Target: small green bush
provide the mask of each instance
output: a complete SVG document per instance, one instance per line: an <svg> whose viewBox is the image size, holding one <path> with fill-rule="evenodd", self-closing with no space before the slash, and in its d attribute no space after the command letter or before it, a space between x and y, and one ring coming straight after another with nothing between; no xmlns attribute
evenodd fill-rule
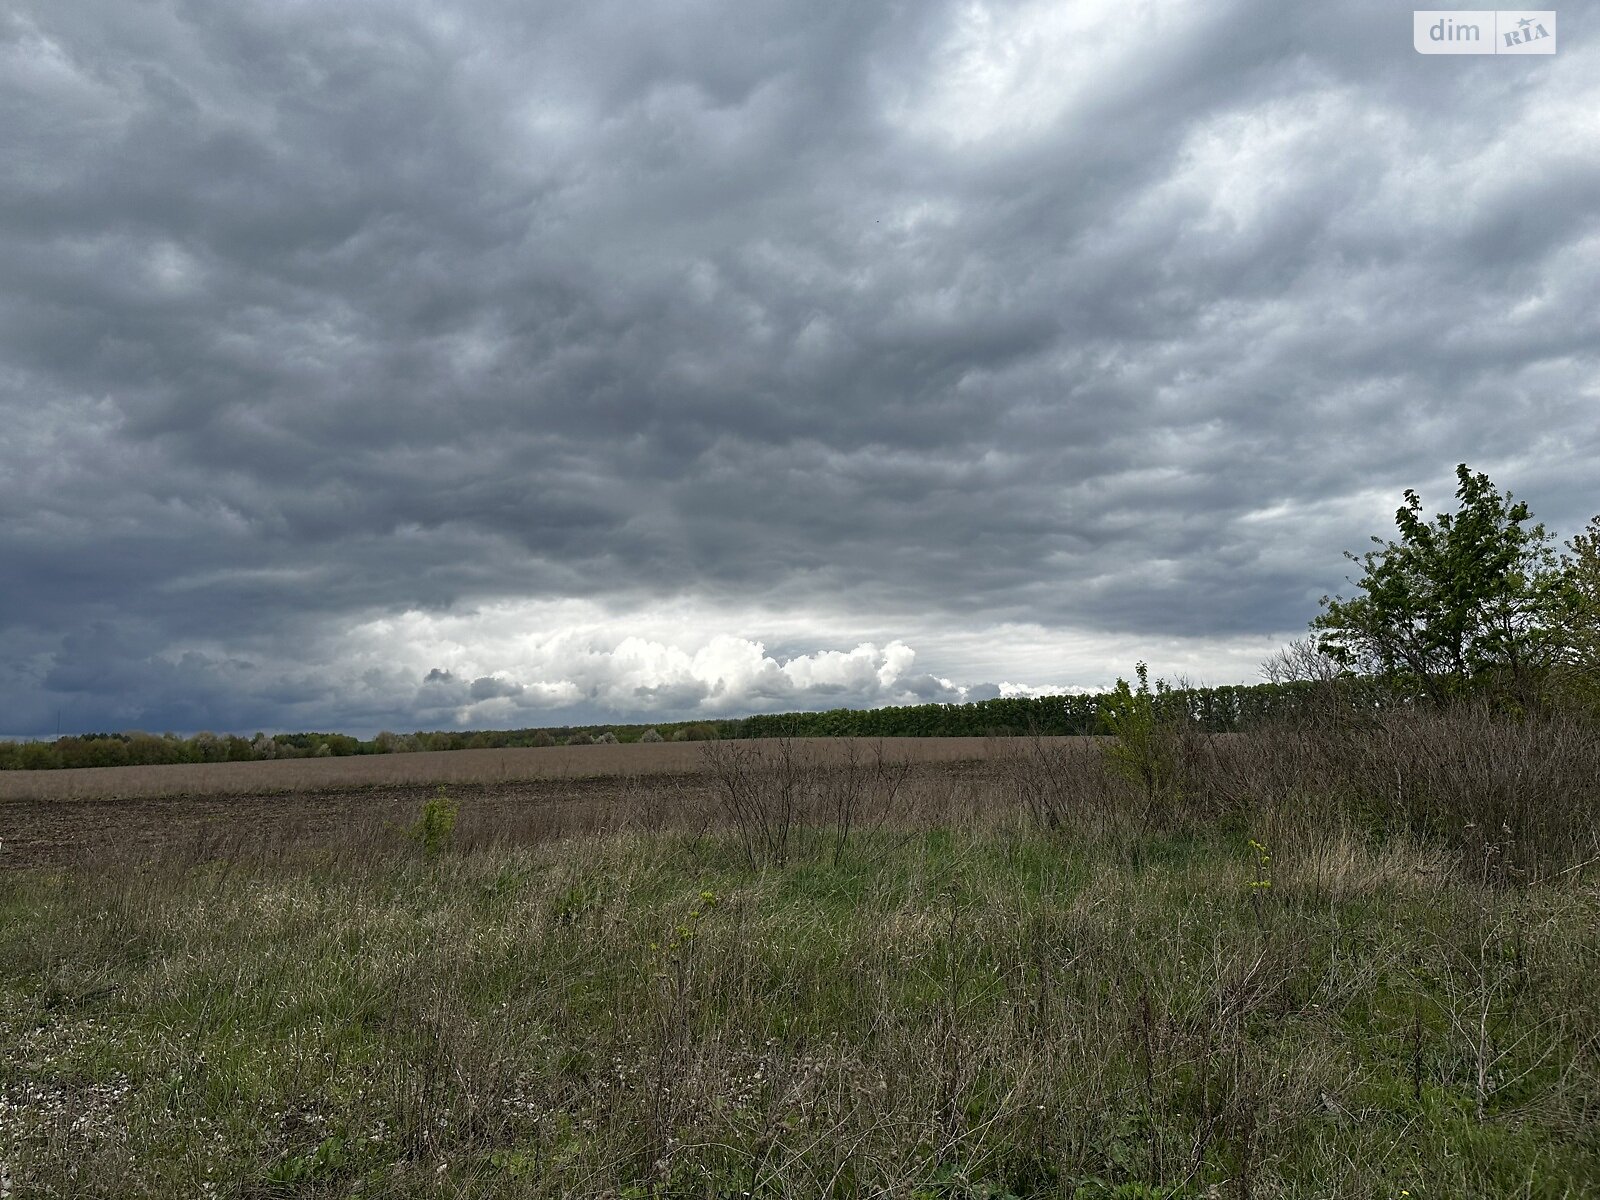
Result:
<svg viewBox="0 0 1600 1200"><path fill-rule="evenodd" d="M443 852L451 840L458 811L458 804L449 797L446 789L442 785L435 795L425 802L417 822L411 827L410 836L428 858L436 857Z"/></svg>
<svg viewBox="0 0 1600 1200"><path fill-rule="evenodd" d="M1107 697L1100 716L1102 731L1114 739L1104 749L1111 768L1139 789L1143 796L1145 822L1155 819L1180 798L1180 761L1172 724L1162 709L1170 707L1172 692L1159 680L1152 690L1147 665L1142 661L1136 664L1137 688L1131 687L1128 681L1119 677L1114 691Z"/></svg>

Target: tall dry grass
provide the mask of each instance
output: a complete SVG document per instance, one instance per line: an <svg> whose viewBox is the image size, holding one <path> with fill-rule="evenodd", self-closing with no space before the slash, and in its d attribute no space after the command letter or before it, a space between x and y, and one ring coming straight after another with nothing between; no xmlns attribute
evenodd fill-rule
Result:
<svg viewBox="0 0 1600 1200"><path fill-rule="evenodd" d="M1566 713L1511 719L1482 708L1464 707L1393 713L1362 721L1331 713L1239 734L1205 736L1188 726L1169 726L1159 751L1173 762L1174 784L1160 796L1146 795L1093 748L1065 739L1018 739L999 758L1009 799L1039 827L1068 837L1107 836L1135 846L1147 833L1218 826L1288 844L1334 836L1372 840L1401 839L1428 847L1483 882L1528 883L1600 860L1600 724Z"/></svg>

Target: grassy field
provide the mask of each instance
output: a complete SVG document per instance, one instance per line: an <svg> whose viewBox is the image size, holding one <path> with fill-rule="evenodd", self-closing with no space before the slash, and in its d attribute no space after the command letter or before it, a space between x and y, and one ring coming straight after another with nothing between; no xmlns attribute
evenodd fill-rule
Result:
<svg viewBox="0 0 1600 1200"><path fill-rule="evenodd" d="M236 1196L1575 1197L1600 1193L1600 895L1595 882L1593 737L1573 729L1495 736L1421 726L1369 735L1358 746L1320 734L1188 745L1183 787L1155 797L1107 770L1095 746L1017 743L975 765L902 764L867 747L835 749L826 762L775 746L711 750L691 776L591 781L526 822L486 784L409 794L384 821L342 820L313 840L185 841L71 866L0 873L0 1187L15 1196Z"/></svg>

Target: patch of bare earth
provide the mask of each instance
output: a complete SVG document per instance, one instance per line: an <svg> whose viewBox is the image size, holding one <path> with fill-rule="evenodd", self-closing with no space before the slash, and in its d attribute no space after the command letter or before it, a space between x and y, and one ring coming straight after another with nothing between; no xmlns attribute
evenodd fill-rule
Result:
<svg viewBox="0 0 1600 1200"><path fill-rule="evenodd" d="M459 806L457 840L471 843L532 842L581 833L628 828L694 827L709 809L713 785L701 743L438 752L338 758L0 773L0 869L149 860L173 856L194 860L312 848L353 851L402 834L425 802L443 786ZM794 744L805 760L828 764L877 755L908 762L922 784L947 791L964 776L986 776L1000 745L995 739L929 738L925 739L810 739Z"/></svg>

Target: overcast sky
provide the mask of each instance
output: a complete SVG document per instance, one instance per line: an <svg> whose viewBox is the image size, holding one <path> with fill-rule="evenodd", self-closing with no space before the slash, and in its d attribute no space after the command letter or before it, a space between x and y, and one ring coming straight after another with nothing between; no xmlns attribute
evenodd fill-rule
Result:
<svg viewBox="0 0 1600 1200"><path fill-rule="evenodd" d="M417 0L9 0L0 24L0 733L496 727L941 700L1101 686L1148 658L1154 673L1212 683L1252 681L1265 654L1301 632L1369 534L1389 532L1404 487L1448 508L1458 460L1488 473L1566 537L1600 508L1600 3L1562 7L1556 56L1421 57L1412 49L1410 7L1247 0L1010 3Z"/></svg>

